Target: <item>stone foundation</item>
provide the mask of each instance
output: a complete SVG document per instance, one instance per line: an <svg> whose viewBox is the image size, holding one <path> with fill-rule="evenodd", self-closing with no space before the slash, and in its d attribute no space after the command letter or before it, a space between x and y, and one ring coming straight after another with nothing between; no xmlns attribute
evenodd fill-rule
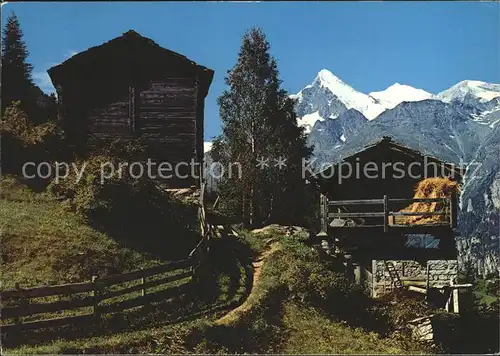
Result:
<svg viewBox="0 0 500 356"><path fill-rule="evenodd" d="M416 281L422 283L422 287L426 287L427 283L430 288L438 288L449 285L452 278L456 280L458 273L458 264L457 260L430 260L423 264L416 261L408 260L390 260L397 271L399 276L402 281ZM393 282L386 267L384 260L372 260L372 271L371 296L378 297L393 290Z"/></svg>

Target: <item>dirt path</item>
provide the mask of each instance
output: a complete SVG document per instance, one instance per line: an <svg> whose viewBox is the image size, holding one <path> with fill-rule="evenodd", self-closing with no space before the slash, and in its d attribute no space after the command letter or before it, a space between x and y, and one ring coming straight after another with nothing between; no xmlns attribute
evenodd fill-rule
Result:
<svg viewBox="0 0 500 356"><path fill-rule="evenodd" d="M249 294L243 303L236 308L232 310L226 314L222 317L215 321L215 324L230 324L239 319L240 316L248 311L252 306L252 301L254 300L261 273L262 266L267 258L276 251L279 250L280 246L279 242L270 242L273 240L269 241L268 249L259 255L256 260L252 263L253 269L252 287Z"/></svg>

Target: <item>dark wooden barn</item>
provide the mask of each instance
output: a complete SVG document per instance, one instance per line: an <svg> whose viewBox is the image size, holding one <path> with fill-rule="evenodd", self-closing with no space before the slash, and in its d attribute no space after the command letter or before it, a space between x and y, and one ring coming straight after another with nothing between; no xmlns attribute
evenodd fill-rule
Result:
<svg viewBox="0 0 500 356"><path fill-rule="evenodd" d="M126 140L139 138L147 144L147 156L156 163L168 162L174 167L180 162L203 162L204 102L214 75L213 71L192 61L183 55L161 47L150 39L130 30L121 36L77 54L64 62L49 69L48 73L56 89L60 105L59 116L69 141L77 153L84 153L98 141L118 139ZM167 181L168 186L173 188L191 186L199 181L191 176L181 179L175 176ZM179 168L180 175L184 176L192 169L183 164ZM197 168L196 173L201 175L201 168Z"/></svg>

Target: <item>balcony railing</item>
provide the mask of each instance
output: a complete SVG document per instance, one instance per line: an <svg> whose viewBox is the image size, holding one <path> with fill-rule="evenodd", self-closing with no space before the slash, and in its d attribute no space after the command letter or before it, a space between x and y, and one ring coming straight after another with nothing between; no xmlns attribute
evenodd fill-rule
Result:
<svg viewBox="0 0 500 356"><path fill-rule="evenodd" d="M392 228L397 228L415 226L448 226L454 228L457 222L456 199L456 195L446 198L407 198L403 199L399 198L390 198L386 195L381 199L342 200L336 201L328 200L326 196L321 195L321 209L322 223L321 230L325 232L330 228L363 227L377 227L382 228L386 232ZM394 211L394 206L406 204L409 206L414 203L438 203L441 208L439 211ZM432 217L435 216L441 217L435 221L424 224L417 222L397 223L397 217ZM355 223L347 226L343 225L331 226L333 219L364 219L359 223ZM365 206L367 205L380 206L380 208L373 211L366 211L366 208L360 210L359 206ZM337 212L330 212L330 207L337 207ZM351 208L356 206L356 210Z"/></svg>

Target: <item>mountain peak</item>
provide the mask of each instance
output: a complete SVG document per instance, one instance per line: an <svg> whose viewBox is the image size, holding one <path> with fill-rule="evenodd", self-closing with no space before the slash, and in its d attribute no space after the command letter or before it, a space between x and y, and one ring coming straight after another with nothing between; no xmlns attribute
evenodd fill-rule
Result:
<svg viewBox="0 0 500 356"><path fill-rule="evenodd" d="M312 84L306 88L318 87L326 88L348 109L353 108L361 112L369 119L374 119L378 114L384 110L384 108L378 104L374 99L363 93L356 90L342 80L327 69L321 69L318 73Z"/></svg>
<svg viewBox="0 0 500 356"><path fill-rule="evenodd" d="M330 71L327 69L323 69L318 72L316 79L322 83L328 84L337 83L341 83L345 84L344 82Z"/></svg>
<svg viewBox="0 0 500 356"><path fill-rule="evenodd" d="M403 102L420 101L428 99L433 99L436 97L434 95L422 89L418 89L408 85L402 84L397 82L382 91L369 93L370 96L376 99L383 105L387 108L392 108Z"/></svg>
<svg viewBox="0 0 500 356"><path fill-rule="evenodd" d="M497 84L474 80L464 80L441 92L437 96L438 98L446 102L450 102L455 100L459 100L463 101L467 96L475 97L478 101L484 102L492 100L497 97L500 97L500 84Z"/></svg>

